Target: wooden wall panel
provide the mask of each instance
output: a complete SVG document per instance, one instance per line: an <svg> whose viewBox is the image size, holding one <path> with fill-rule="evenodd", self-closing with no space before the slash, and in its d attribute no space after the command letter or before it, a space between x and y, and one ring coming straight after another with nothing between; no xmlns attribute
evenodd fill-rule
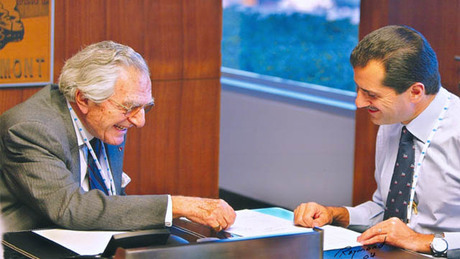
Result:
<svg viewBox="0 0 460 259"><path fill-rule="evenodd" d="M150 66L153 80L167 80L175 78L179 78L183 76L183 44L184 40L183 29L183 13L182 6L180 1L147 1L146 10L157 10L154 16L148 11L145 17L149 17L146 21L146 26L145 34L151 36L146 38L146 42L147 46L157 46L154 48L150 47L145 50L145 54L152 59Z"/></svg>
<svg viewBox="0 0 460 259"><path fill-rule="evenodd" d="M23 101L22 91L19 91L13 88L6 88L0 90L0 113L2 113L15 105Z"/></svg>
<svg viewBox="0 0 460 259"><path fill-rule="evenodd" d="M184 66L184 78L213 78L220 76L220 70L221 62L220 53L221 55L220 47L203 48L202 45L213 46L221 46L221 37L216 37L216 35L222 35L222 9L220 0L208 1L210 0L189 0L184 2L185 9L193 11L183 13L184 25L189 24L197 24L205 26L184 26L184 41L190 43L184 46L184 55L185 59ZM213 23L213 27L208 25Z"/></svg>
<svg viewBox="0 0 460 259"><path fill-rule="evenodd" d="M107 15L105 38L130 46L144 56L143 52L146 46L145 43L145 39L149 37L147 33L145 24L146 18L144 10L144 1L138 0L128 2L122 1L108 1L107 3L111 7L106 9ZM155 14L150 9L151 15ZM159 46L150 46L154 48Z"/></svg>
<svg viewBox="0 0 460 259"><path fill-rule="evenodd" d="M182 194L188 193L195 189L204 190L210 188L214 190L218 190L218 173L218 159L219 147L214 142L219 139L219 129L215 130L215 125L219 125L220 116L215 115L220 113L220 88L215 86L219 84L220 78L205 80L193 80L185 81L183 86L182 105L180 112L180 133L179 138L180 150L179 157L181 158L179 162L180 166L176 179L179 181L179 185L186 188L181 190ZM194 170L200 170L200 178L192 185L187 182L195 177ZM219 97L212 100L201 93L206 93L206 95ZM202 135L202 138L196 138L197 135ZM201 192L200 195L205 195L205 192Z"/></svg>
<svg viewBox="0 0 460 259"><path fill-rule="evenodd" d="M220 90L218 86L219 79L209 80L189 80L181 82L173 81L154 82L153 88L158 93L157 97L165 101L155 106L154 113L149 114L145 132L142 128L141 136L142 142L140 156L136 158L130 157L133 161L138 159L151 162L141 164L140 172L145 172L145 174L131 175L134 182L142 183L139 190L141 194L152 193L150 186L156 186L155 192L162 193L167 192L184 195L192 192L199 196L208 196L207 191L210 188L214 190L218 190L218 146L214 144L220 132L214 128L219 124L219 118L214 115L219 111L220 99L210 99L202 95L203 91L212 96L220 96ZM162 177L161 172L168 172L169 177ZM150 148L146 143L151 143L155 148ZM173 102L180 98L182 102ZM131 134L127 137L131 141ZM199 176L195 173L200 170ZM170 129L180 129L175 131ZM212 195L217 196L217 192Z"/></svg>
<svg viewBox="0 0 460 259"><path fill-rule="evenodd" d="M458 95L460 93L458 85L459 80L460 64L454 61L454 56L459 49L460 33L458 13L460 13L460 0L443 1L431 0L383 0L379 1L365 0L361 0L360 39L372 31L383 26L391 24L402 24L410 26L421 32L427 39L437 54L440 67L441 78L443 86ZM373 125L368 116L366 110L357 110L356 115L355 160L353 203L355 205L370 199L376 187L374 179L374 172L375 138L378 127Z"/></svg>
<svg viewBox="0 0 460 259"><path fill-rule="evenodd" d="M181 129L180 118L180 112L183 107L182 102L176 102L173 100L180 100L182 95L183 85L181 81L155 81L152 86L154 90L155 97L159 100L151 114L148 114L145 130L141 133L142 143L152 143L156 148L150 149L143 145L140 146L140 156L142 156L142 160L151 161L149 165L142 165L138 172L144 172L147 174L137 175L138 179L134 182L143 182L139 190L142 194L151 192L148 186L157 186L156 191L160 193L166 192L169 190L176 192L176 188L179 181L179 174L180 162L178 159L180 147L180 133ZM162 172L169 172L169 178L161 177ZM130 140L131 135L127 136ZM179 129L174 131L170 129ZM148 178L147 173L150 175Z"/></svg>
<svg viewBox="0 0 460 259"><path fill-rule="evenodd" d="M441 74L442 85L457 95L460 95L460 90L456 79L458 74L455 69L459 66L454 59L454 55L459 53L460 49L460 43L457 38L460 32L460 25L458 21L460 6L460 0L443 1L429 0L403 0L405 1L392 0L391 4L393 12L390 12L390 20L392 24L404 24L413 27L422 33L430 43L437 55L439 62L439 67ZM412 8L420 8L420 11L414 12Z"/></svg>
<svg viewBox="0 0 460 259"><path fill-rule="evenodd" d="M55 59L59 59L63 61L77 52L83 47L92 43L107 39L105 33L107 28L106 23L107 18L106 14L107 10L112 5L108 5L106 0L81 0L77 1L65 0L55 1L56 10L55 15L55 23L56 33L61 33L62 38L60 37L55 39ZM63 63L59 68L56 63L55 69L59 69L55 75L58 76ZM62 42L57 42L58 38Z"/></svg>
<svg viewBox="0 0 460 259"><path fill-rule="evenodd" d="M86 45L103 40L113 40L130 46L143 55L150 67L156 106L146 117L146 126L140 129L130 129L125 150L125 163L124 170L134 179L126 191L133 194L173 193L198 196L218 197L218 159L220 103L220 53L222 9L221 1L193 0L60 0L55 2L55 28L54 81L56 82L64 61ZM0 113L24 100L42 87L30 88L0 89Z"/></svg>

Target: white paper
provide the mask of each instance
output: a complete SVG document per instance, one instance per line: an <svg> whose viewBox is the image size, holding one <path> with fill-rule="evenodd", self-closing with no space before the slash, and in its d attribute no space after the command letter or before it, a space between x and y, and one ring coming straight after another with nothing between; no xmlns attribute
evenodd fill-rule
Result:
<svg viewBox="0 0 460 259"><path fill-rule="evenodd" d="M326 226L321 227L324 231L324 240L323 249L324 251L344 248L347 247L359 247L363 245L356 241L360 233L341 227L329 225L324 225Z"/></svg>
<svg viewBox="0 0 460 259"><path fill-rule="evenodd" d="M236 218L234 224L229 228L225 231L239 236L246 237L267 236L279 234L300 233L310 232L313 231L311 228L307 228L299 227L295 226L293 222L285 219L251 210L240 210L236 212Z"/></svg>
<svg viewBox="0 0 460 259"><path fill-rule="evenodd" d="M270 236L279 234L302 233L314 231L310 228L298 227L294 225L293 221L270 215L251 210L240 210L236 212L237 216L234 224L225 231L243 237L251 237ZM360 233L340 227L328 225L321 227L324 231L324 242L323 247L324 251L344 248L349 246L352 247L361 246L361 244L356 241Z"/></svg>
<svg viewBox="0 0 460 259"><path fill-rule="evenodd" d="M102 253L105 249L113 234L125 233L124 232L104 231L78 231L62 229L46 229L44 230L37 230L33 232L57 243L64 247L73 251L80 255L96 255Z"/></svg>
<svg viewBox="0 0 460 259"><path fill-rule="evenodd" d="M314 231L310 228L307 228L295 226L293 221L251 210L240 210L236 212L237 216L235 222L226 232L243 237L255 237L270 236L282 234L302 233ZM46 229L44 230L37 230L33 232L59 244L81 255L96 255L102 253L105 249L112 235L126 232L102 231L80 231L61 229ZM328 225L321 227L324 231L324 242L323 247L324 251L349 247L362 246L356 240L360 233L340 227Z"/></svg>

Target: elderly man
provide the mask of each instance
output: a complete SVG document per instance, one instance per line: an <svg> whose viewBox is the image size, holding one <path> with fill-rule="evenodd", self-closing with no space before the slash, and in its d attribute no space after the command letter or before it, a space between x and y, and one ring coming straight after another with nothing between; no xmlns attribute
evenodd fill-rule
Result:
<svg viewBox="0 0 460 259"><path fill-rule="evenodd" d="M312 202L299 205L295 211L295 223L306 227L319 226L332 223L343 226L358 225L370 227L357 239L364 245L382 242L407 249L439 256L455 257L456 249L460 248L460 141L460 99L441 87L436 55L424 37L418 32L411 28L403 26L388 26L377 30L364 37L352 52L350 60L354 70L354 77L357 87L356 107L367 109L373 123L380 125L377 137L375 178L377 183L377 188L371 200L355 207L326 207Z"/></svg>
<svg viewBox="0 0 460 259"><path fill-rule="evenodd" d="M32 229L53 226L74 229L124 230L154 228L160 226L171 226L172 218L184 216L193 221L211 226L218 230L228 228L235 220L235 212L224 200L164 195L125 195L124 189L130 178L122 171L124 143L127 131L132 127L141 128L145 123L145 113L151 109L154 103L149 70L143 58L130 47L109 41L105 41L88 46L66 61L59 79L59 86L53 85L45 87L29 99L6 112L0 118L0 185L1 205L5 230L10 231Z"/></svg>

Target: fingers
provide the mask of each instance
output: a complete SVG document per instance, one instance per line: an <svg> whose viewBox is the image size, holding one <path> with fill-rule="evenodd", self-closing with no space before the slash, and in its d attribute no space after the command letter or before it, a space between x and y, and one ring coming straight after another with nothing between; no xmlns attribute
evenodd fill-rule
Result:
<svg viewBox="0 0 460 259"><path fill-rule="evenodd" d="M325 207L320 205L316 203L310 202L312 203L304 203L298 206L294 211L294 224L299 225L306 227L313 227L322 226L330 222L330 217Z"/></svg>
<svg viewBox="0 0 460 259"><path fill-rule="evenodd" d="M294 224L299 225L307 227L313 227L314 212L313 211L312 205L309 203L304 203L295 209L294 214Z"/></svg>
<svg viewBox="0 0 460 259"><path fill-rule="evenodd" d="M222 206L224 207L223 218L226 224L222 226L224 230L230 227L234 223L236 218L236 214L234 210L228 203L223 200L220 200Z"/></svg>
<svg viewBox="0 0 460 259"><path fill-rule="evenodd" d="M229 228L234 222L236 218L236 214L232 207L226 202L223 200L219 199L210 201L216 203L216 207L211 209L213 210L210 215L210 219L211 221L214 217L219 226L217 227L213 227L217 232L221 230Z"/></svg>
<svg viewBox="0 0 460 259"><path fill-rule="evenodd" d="M236 218L236 214L232 207L228 203L223 200L219 199L193 198L189 198L187 206L190 208L189 214L183 216L185 216L191 220L201 224L207 225L211 227L218 232L222 230L230 227L234 222Z"/></svg>
<svg viewBox="0 0 460 259"><path fill-rule="evenodd" d="M391 237L395 236L398 231L402 228L398 223L405 225L403 222L396 218L392 218L385 221L381 222L370 228L361 234L356 240L364 245L368 245L377 243L381 243L389 241L391 242Z"/></svg>
<svg viewBox="0 0 460 259"><path fill-rule="evenodd" d="M299 205L294 211L294 224L303 226L307 227L311 227L313 219L313 215L309 212L308 208L308 204L304 204L306 203Z"/></svg>
<svg viewBox="0 0 460 259"><path fill-rule="evenodd" d="M385 239L389 231L382 229L384 227L382 223L380 223L370 228L364 232L358 237L357 241L363 244L364 245L371 244L379 242L381 242Z"/></svg>
<svg viewBox="0 0 460 259"><path fill-rule="evenodd" d="M215 227L211 227L213 228L215 232L219 232L223 229L222 226L219 225Z"/></svg>
<svg viewBox="0 0 460 259"><path fill-rule="evenodd" d="M364 240L359 243L362 243L364 245L369 245L377 243L385 243L388 235L386 234L379 234L381 235L377 235L365 240Z"/></svg>

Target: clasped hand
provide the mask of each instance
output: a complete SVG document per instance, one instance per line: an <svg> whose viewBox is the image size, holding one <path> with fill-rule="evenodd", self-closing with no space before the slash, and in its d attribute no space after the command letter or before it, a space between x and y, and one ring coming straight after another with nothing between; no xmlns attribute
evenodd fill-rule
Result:
<svg viewBox="0 0 460 259"><path fill-rule="evenodd" d="M303 203L297 207L294 211L294 223L301 226L308 227L319 227L327 224L331 224L333 220L333 216L331 212L326 207L319 204L312 202L307 203Z"/></svg>
<svg viewBox="0 0 460 259"><path fill-rule="evenodd" d="M427 234L421 234L414 231L398 218L394 217L381 222L368 229L358 237L357 241L365 245L369 245L377 243L383 243L402 248L419 252L430 253L430 244L433 238L433 235Z"/></svg>
<svg viewBox="0 0 460 259"><path fill-rule="evenodd" d="M221 199L213 199L193 197L176 196L172 196L173 212L173 217L185 217L195 222L212 227L217 232L221 230L229 228L234 222L236 217L236 213L228 203Z"/></svg>

